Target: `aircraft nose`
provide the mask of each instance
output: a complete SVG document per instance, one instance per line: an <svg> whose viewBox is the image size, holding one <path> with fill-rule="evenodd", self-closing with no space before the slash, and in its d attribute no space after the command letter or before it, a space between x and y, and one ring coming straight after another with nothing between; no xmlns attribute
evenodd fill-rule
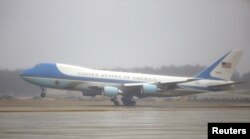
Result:
<svg viewBox="0 0 250 139"><path fill-rule="evenodd" d="M23 70L20 74L21 77L23 78L27 76L31 76L33 74L33 70L31 69L27 69Z"/></svg>
<svg viewBox="0 0 250 139"><path fill-rule="evenodd" d="M27 70L23 70L19 75L22 77L27 76Z"/></svg>

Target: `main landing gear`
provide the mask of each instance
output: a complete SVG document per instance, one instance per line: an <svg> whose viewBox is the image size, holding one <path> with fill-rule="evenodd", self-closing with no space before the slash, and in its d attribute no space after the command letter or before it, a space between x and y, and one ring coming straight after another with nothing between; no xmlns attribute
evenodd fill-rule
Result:
<svg viewBox="0 0 250 139"><path fill-rule="evenodd" d="M41 86L42 92L40 96L43 98L46 97L46 89L42 87Z"/></svg>
<svg viewBox="0 0 250 139"><path fill-rule="evenodd" d="M113 102L115 106L119 106L120 104L118 99L116 95L115 97L113 97L111 98L111 102Z"/></svg>
<svg viewBox="0 0 250 139"><path fill-rule="evenodd" d="M136 104L136 102L134 98L132 97L122 97L121 99L125 107L126 106L135 106Z"/></svg>
<svg viewBox="0 0 250 139"><path fill-rule="evenodd" d="M135 106L136 104L136 102L134 98L133 97L123 96L121 99L121 100L125 107L126 106ZM111 102L113 102L115 106L119 106L120 104L119 100L117 96L111 98Z"/></svg>

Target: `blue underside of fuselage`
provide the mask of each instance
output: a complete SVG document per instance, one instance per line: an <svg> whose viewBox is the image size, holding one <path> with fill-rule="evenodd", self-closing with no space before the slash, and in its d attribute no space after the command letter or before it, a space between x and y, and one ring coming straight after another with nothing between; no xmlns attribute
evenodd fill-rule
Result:
<svg viewBox="0 0 250 139"><path fill-rule="evenodd" d="M140 81L125 80L115 79L100 78L92 77L83 77L66 75L60 72L57 67L56 64L44 63L42 64L40 64L35 67L24 71L21 75L21 76L26 77L31 77L46 78L62 80L72 80L76 81L93 82L111 83L119 84L132 83L144 83Z"/></svg>

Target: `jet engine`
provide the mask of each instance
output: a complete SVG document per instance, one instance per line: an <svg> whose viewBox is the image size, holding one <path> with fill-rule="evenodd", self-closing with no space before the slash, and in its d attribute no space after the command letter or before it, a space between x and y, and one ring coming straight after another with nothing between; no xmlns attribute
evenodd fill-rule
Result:
<svg viewBox="0 0 250 139"><path fill-rule="evenodd" d="M158 92L157 91L157 86L152 84L143 84L141 89L141 93L146 94L150 94Z"/></svg>
<svg viewBox="0 0 250 139"><path fill-rule="evenodd" d="M114 96L118 95L119 91L119 89L118 88L109 86L105 86L103 89L103 94L106 96Z"/></svg>

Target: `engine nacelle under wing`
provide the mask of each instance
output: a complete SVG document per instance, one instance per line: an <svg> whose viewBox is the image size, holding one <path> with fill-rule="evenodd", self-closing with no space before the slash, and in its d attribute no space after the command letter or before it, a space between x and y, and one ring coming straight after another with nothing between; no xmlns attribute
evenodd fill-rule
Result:
<svg viewBox="0 0 250 139"><path fill-rule="evenodd" d="M103 89L103 94L106 96L112 96L110 97L118 95L119 91L119 89L115 87L107 86L106 85Z"/></svg>
<svg viewBox="0 0 250 139"><path fill-rule="evenodd" d="M157 92L157 86L152 84L143 84L141 89L141 93L146 94L152 94Z"/></svg>

